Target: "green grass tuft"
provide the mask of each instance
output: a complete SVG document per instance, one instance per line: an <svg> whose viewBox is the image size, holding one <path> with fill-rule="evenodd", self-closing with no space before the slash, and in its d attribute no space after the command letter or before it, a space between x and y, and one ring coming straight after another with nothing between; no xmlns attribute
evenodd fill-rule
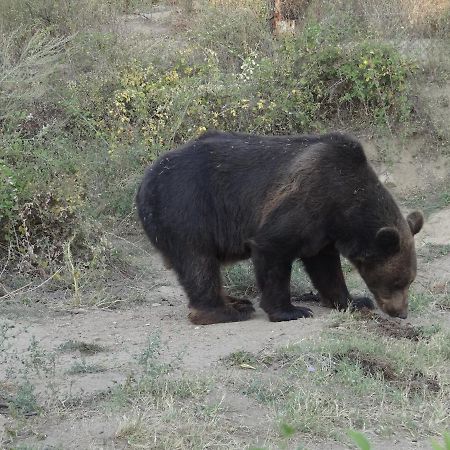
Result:
<svg viewBox="0 0 450 450"><path fill-rule="evenodd" d="M106 368L100 365L96 364L90 364L86 362L86 361L82 359L82 360L74 363L66 372L67 374L72 375L88 374L99 373L106 371Z"/></svg>
<svg viewBox="0 0 450 450"><path fill-rule="evenodd" d="M73 352L77 351L84 355L92 355L101 352L105 352L105 347L95 343L89 343L81 341L69 340L58 346L58 350L62 352Z"/></svg>

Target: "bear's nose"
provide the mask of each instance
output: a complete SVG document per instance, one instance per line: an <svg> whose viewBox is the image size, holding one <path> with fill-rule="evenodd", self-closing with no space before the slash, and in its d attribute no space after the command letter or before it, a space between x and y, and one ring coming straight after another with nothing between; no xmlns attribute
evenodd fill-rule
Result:
<svg viewBox="0 0 450 450"><path fill-rule="evenodd" d="M384 309L382 310L390 316L396 318L406 319L408 314L408 310L409 309L405 308L401 310L393 309Z"/></svg>

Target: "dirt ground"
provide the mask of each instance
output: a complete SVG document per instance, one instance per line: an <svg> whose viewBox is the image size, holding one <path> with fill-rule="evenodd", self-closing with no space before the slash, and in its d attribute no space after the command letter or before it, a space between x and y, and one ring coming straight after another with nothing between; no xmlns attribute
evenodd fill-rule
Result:
<svg viewBox="0 0 450 450"><path fill-rule="evenodd" d="M319 335L329 324L330 311L315 304L308 305L314 312L314 319L277 323L271 323L257 306L255 316L247 322L194 327L187 319L187 299L171 271L167 271L138 228L133 232L120 230L109 240L126 258L130 267L139 269L130 277L119 272L109 282L107 288L115 293L115 305L74 307L66 292L49 292L44 287L29 293L5 298L0 303L0 321L3 325L3 340L6 344L0 368L0 382L3 392L13 391L18 375L27 363L36 369L30 376L36 388L36 394L41 403L45 404L55 397L67 409L50 411L38 418L31 410L25 426L17 426L17 421L8 411L8 398L0 399L0 443L14 441L13 445L6 444L1 448L78 449L100 449L129 448L127 443L116 438L121 419L119 415L105 411L99 412L95 405L107 396L112 389L127 382L139 368L137 357L146 347L150 338L157 333L161 341L159 358L166 363L176 362L174 372L187 373L196 378L226 370L220 361L234 352L266 352ZM425 140L420 137L405 143L398 136L380 139L364 138L366 149L382 180L400 199L415 192L449 191L450 156L424 154ZM450 245L450 206L441 203L430 209L424 229L416 238L419 260L416 289L433 290L450 295L450 253L421 255L421 251L432 245L443 248ZM268 432L267 420L253 400L218 387L231 418L249 425L260 435ZM163 34L169 28L161 21L164 12L150 16L128 16L127 23L136 32ZM386 440L373 436L374 448L419 449L431 448L428 439L417 440L400 437ZM63 352L60 348L69 341L100 345L101 350L91 354L76 349ZM307 449L337 449L349 448L342 444L308 438ZM98 368L93 374L88 371L71 374L67 371L80 360ZM448 130L448 104L440 98L439 121L445 121ZM387 149L395 149L395 159L387 162L379 155ZM435 313L448 327L450 311L443 310ZM409 322L414 325L424 323L416 314ZM437 95L430 86L427 95L434 101ZM33 342L38 342L39 348L33 350ZM410 204L405 202L404 209L410 209Z"/></svg>

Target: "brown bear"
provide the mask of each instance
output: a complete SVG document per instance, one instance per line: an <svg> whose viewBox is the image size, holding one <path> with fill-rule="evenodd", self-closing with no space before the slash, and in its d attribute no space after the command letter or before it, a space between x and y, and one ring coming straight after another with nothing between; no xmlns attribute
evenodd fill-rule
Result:
<svg viewBox="0 0 450 450"><path fill-rule="evenodd" d="M252 258L261 297L260 305L272 321L283 321L312 316L311 309L291 304L290 281L293 260L301 259L323 305L340 309L374 305L369 298L352 298L346 286L341 266L340 254L351 261L358 270L382 310L392 316L406 318L408 306L408 289L416 275L416 257L413 237L422 227L423 215L414 211L405 220L393 198L380 181L368 162L360 143L347 135L336 133L321 135L263 136L235 133L209 132L178 149L166 153L149 167L137 194L137 207L142 224L152 244L160 251L166 263L174 269L189 299L191 321L197 325L246 320L255 309L250 301L227 296L222 289L221 265Z"/></svg>

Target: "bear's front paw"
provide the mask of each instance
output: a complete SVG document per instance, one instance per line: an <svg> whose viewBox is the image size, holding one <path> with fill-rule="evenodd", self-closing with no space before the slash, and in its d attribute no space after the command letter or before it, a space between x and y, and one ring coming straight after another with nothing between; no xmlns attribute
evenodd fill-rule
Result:
<svg viewBox="0 0 450 450"><path fill-rule="evenodd" d="M313 313L311 309L304 307L291 306L292 308L272 312L268 313L270 321L274 322L295 320L300 318L304 318L313 317Z"/></svg>
<svg viewBox="0 0 450 450"><path fill-rule="evenodd" d="M351 301L349 306L351 311L366 309L372 310L376 308L375 307L373 300L367 297L353 297Z"/></svg>

